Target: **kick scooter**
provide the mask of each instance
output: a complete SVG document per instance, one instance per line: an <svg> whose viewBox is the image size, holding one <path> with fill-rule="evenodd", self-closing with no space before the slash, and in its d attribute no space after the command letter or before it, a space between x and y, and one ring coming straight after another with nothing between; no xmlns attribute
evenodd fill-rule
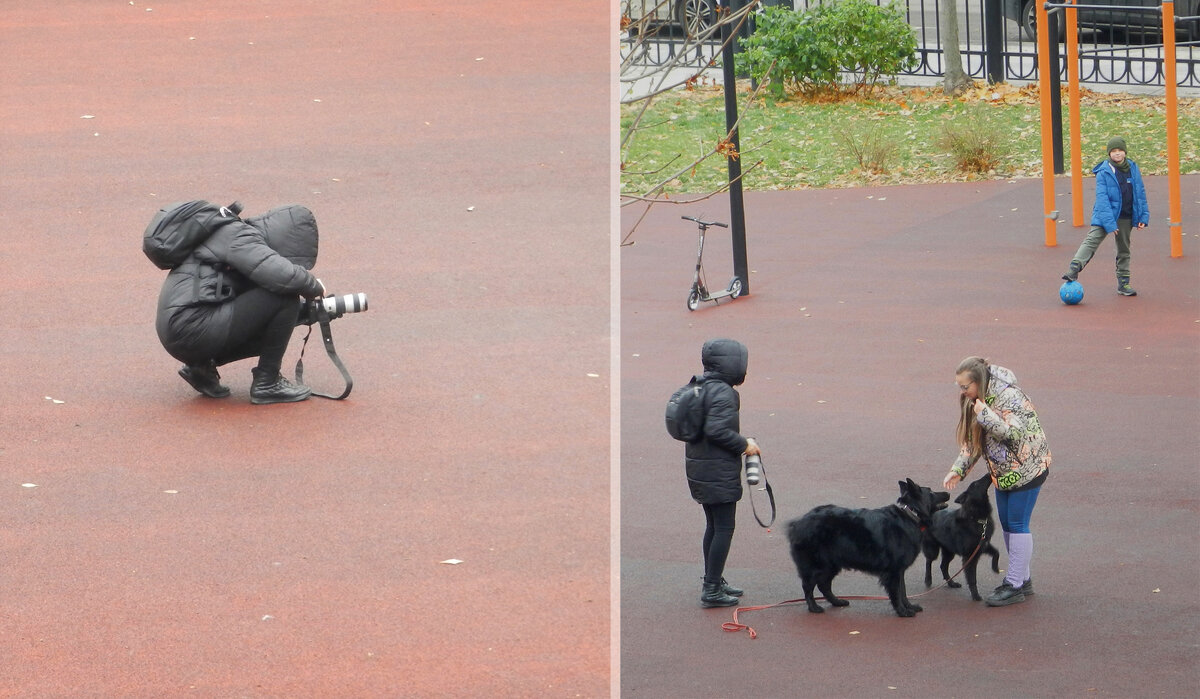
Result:
<svg viewBox="0 0 1200 699"><path fill-rule="evenodd" d="M727 289L714 293L710 293L706 285L702 269L702 259L705 233L709 226L728 228L728 224L714 221L704 221L699 218L688 216L681 216L682 219L698 223L699 232L698 253L693 282L687 300L688 311L696 311L701 301L719 303L719 299L725 297L736 298L742 293L743 285L741 278L735 276L731 281Z"/></svg>

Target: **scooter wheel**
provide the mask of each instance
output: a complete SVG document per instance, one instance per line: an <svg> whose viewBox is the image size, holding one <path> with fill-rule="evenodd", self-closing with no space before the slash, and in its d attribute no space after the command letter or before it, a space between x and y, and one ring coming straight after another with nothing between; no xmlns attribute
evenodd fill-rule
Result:
<svg viewBox="0 0 1200 699"><path fill-rule="evenodd" d="M736 277L731 280L728 290L731 298L737 298L742 294L743 286L742 280L738 277Z"/></svg>
<svg viewBox="0 0 1200 699"><path fill-rule="evenodd" d="M699 291L697 289L693 289L689 294L687 300L687 306L690 311L694 311L698 308L701 299Z"/></svg>

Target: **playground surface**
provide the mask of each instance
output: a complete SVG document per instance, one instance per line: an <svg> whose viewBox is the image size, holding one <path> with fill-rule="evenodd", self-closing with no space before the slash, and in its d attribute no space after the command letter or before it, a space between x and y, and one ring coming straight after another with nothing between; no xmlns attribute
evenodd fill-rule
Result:
<svg viewBox="0 0 1200 699"><path fill-rule="evenodd" d="M0 150L4 155L0 370L0 697L164 697L607 696L610 685L610 95L607 3L274 0L142 3L72 0L59 3L8 3L0 20ZM332 293L366 292L371 310L333 322L335 342L356 383L348 400L250 406L250 360L221 369L232 397L203 399L184 383L154 334L154 309L163 275L140 252L142 231L160 205L193 198L244 202L247 217L289 202L311 207L322 230L318 273ZM307 346L305 378L335 394L342 386L317 336ZM299 331L284 366L290 372L301 344Z"/></svg>
<svg viewBox="0 0 1200 699"><path fill-rule="evenodd" d="M685 303L696 257L696 226L681 215L729 221L725 195L691 205L656 205L621 253L621 694L626 697L926 697L1195 696L1200 690L1199 608L1195 588L1200 570L1200 503L1196 495L1200 413L1200 176L1183 177L1184 258L1170 258L1165 179L1147 178L1153 225L1134 235L1132 299L1115 294L1114 247L1107 241L1080 277L1087 294L1078 307L1058 300L1059 278L1087 229L1058 223L1056 248L1044 246L1039 179L941 185L746 193L750 296L688 312ZM864 600L816 616L797 603L737 614L752 630L723 631L736 609L700 609L702 511L688 496L680 444L667 437L661 415L668 395L700 369L700 346L711 337L738 338L749 347L749 374L742 387L741 431L759 439L779 510L774 527L761 529L744 497L725 577L746 591L744 607L798 600L804 596L782 532L788 521L823 503L879 508L895 501L904 477L938 489L954 458L958 395L952 372L961 358L978 353L1011 369L1036 405L1053 453L1053 467L1033 516L1035 597L1017 606L989 609L960 589L938 588L916 599L925 609L913 619L898 618L886 600ZM703 259L710 288L724 288L732 275L729 231L710 227ZM884 595L873 576L845 571L833 583L838 595ZM910 596L925 592L922 557L906 575ZM990 591L1002 578L981 564L980 587ZM1069 180L1060 178L1057 193L1069 212ZM765 492L748 491L765 519ZM623 211L623 234L641 212Z"/></svg>

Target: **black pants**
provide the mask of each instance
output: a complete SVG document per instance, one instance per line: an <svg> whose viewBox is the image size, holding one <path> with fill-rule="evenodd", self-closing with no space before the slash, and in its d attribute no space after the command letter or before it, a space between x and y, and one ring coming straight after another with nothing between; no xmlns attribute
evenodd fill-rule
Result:
<svg viewBox="0 0 1200 699"><path fill-rule="evenodd" d="M219 366L235 361L258 356L258 369L272 377L278 374L300 312L299 296L276 294L261 288L256 287L244 292L228 303L213 309L204 322L218 326L225 325L224 332L214 332L220 328L210 328L205 333L206 337L224 339L205 342L186 348L176 348L171 353L186 364L201 365L211 360Z"/></svg>
<svg viewBox="0 0 1200 699"><path fill-rule="evenodd" d="M712 584L720 583L723 578L723 571L730 548L735 526L736 502L715 504L702 504L707 524L703 540L703 550L705 565L704 582Z"/></svg>

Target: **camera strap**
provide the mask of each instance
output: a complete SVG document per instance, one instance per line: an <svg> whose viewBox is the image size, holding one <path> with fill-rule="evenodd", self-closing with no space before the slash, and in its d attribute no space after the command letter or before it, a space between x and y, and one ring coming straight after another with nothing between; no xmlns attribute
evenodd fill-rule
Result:
<svg viewBox="0 0 1200 699"><path fill-rule="evenodd" d="M760 463L761 477L763 488L767 494L770 506L770 518L765 524L757 512L754 502L753 493L755 486L746 485L752 491L749 497L754 517L761 527L766 528L770 527L776 519L776 506L772 488L767 477L765 464Z"/></svg>
<svg viewBox="0 0 1200 699"><path fill-rule="evenodd" d="M332 337L330 319L328 313L318 306L317 318L326 352L341 374L345 382L345 390L339 395L333 395L315 391L311 395L337 400L345 399L350 393L353 387L353 380L345 366L336 352ZM303 384L303 358L307 343L312 331L311 323L304 338L300 356L297 361L295 373L297 383Z"/></svg>

